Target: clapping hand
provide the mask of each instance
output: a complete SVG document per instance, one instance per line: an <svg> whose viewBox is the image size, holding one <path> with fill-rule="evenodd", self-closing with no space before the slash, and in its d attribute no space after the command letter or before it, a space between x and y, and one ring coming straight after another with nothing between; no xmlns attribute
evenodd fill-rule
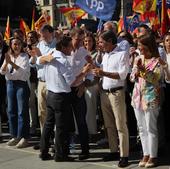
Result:
<svg viewBox="0 0 170 169"><path fill-rule="evenodd" d="M40 48L34 47L33 46L32 50L28 48L27 51L29 55L33 57L37 56L41 56L42 55L39 49Z"/></svg>
<svg viewBox="0 0 170 169"><path fill-rule="evenodd" d="M7 53L9 52L5 53L5 59L6 63L10 63L11 62L11 58L9 54Z"/></svg>

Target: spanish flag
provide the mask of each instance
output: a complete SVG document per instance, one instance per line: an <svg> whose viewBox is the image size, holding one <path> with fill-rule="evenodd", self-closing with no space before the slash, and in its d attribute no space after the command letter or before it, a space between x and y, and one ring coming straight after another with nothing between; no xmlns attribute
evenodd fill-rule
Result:
<svg viewBox="0 0 170 169"><path fill-rule="evenodd" d="M75 24L87 13L81 9L77 7L61 7L60 10L64 15L67 19L69 23L73 26L75 26Z"/></svg>
<svg viewBox="0 0 170 169"><path fill-rule="evenodd" d="M32 13L32 17L31 30L34 31L35 29L35 8L34 7Z"/></svg>
<svg viewBox="0 0 170 169"><path fill-rule="evenodd" d="M141 14L150 13L156 12L156 0L133 0L133 11Z"/></svg>
<svg viewBox="0 0 170 169"><path fill-rule="evenodd" d="M30 28L29 27L26 23L22 17L20 20L20 28L24 34L24 35L28 35L26 34L30 32Z"/></svg>
<svg viewBox="0 0 170 169"><path fill-rule="evenodd" d="M9 15L7 19L6 27L4 35L4 40L7 41L10 39L10 28Z"/></svg>

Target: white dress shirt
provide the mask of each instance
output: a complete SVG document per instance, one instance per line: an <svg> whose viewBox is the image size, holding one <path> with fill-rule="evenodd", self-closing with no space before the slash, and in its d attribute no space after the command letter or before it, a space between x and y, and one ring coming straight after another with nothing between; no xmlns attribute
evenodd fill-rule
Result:
<svg viewBox="0 0 170 169"><path fill-rule="evenodd" d="M73 74L75 77L80 73L83 68L86 63L87 65L86 56L90 55L89 54L89 53L84 47L80 47L80 48L74 51L72 51L71 55L72 56L68 58L69 61L72 67L73 73ZM93 80L94 76L89 74L89 75L86 76L86 79ZM75 87L81 84L82 82L82 81L80 82L73 87Z"/></svg>
<svg viewBox="0 0 170 169"><path fill-rule="evenodd" d="M121 79L114 79L104 76L103 75L102 81L103 81L102 85L103 89L107 90L113 88L119 87L122 86L122 88L125 84L125 80L129 69L129 56L128 52L122 51L120 51L119 47L116 47L113 51L109 53L105 53L102 61L101 66L104 72L107 72L114 73L114 72L119 74L120 78Z"/></svg>
<svg viewBox="0 0 170 169"><path fill-rule="evenodd" d="M38 47L40 51L42 56L50 54L56 47L56 39L54 38L51 43L48 43L43 40L41 40L37 45L37 49ZM38 79L43 80L41 81L45 81L45 78L44 65L39 63L39 57L37 57L36 65L37 69L37 75ZM31 63L31 58L30 61Z"/></svg>
<svg viewBox="0 0 170 169"><path fill-rule="evenodd" d="M71 66L69 61L68 60L69 57L71 57L71 56L67 56L67 58L62 52L55 50L53 54L52 55L54 58L51 62L45 65L45 75L46 85L48 90L53 92L55 93L59 93L63 92L67 93L71 91L70 85L75 79L75 77L73 75L72 66Z"/></svg>
<svg viewBox="0 0 170 169"><path fill-rule="evenodd" d="M170 54L166 54L166 61L168 65L168 71L170 74ZM166 79L165 78L166 83L170 84L170 81L169 81Z"/></svg>
<svg viewBox="0 0 170 169"><path fill-rule="evenodd" d="M117 44L117 45L121 51L125 51L129 52L130 46L129 42L126 40L122 40L122 41Z"/></svg>
<svg viewBox="0 0 170 169"><path fill-rule="evenodd" d="M12 59L10 60L16 64L16 65L20 67L20 68L16 70L15 68L11 74L10 72L12 68L11 64L8 64L7 71L4 71L0 70L0 73L5 75L6 79L9 80L15 80L28 81L30 76L30 71L29 58L28 54L24 53L20 53L18 57L17 58L11 57Z"/></svg>

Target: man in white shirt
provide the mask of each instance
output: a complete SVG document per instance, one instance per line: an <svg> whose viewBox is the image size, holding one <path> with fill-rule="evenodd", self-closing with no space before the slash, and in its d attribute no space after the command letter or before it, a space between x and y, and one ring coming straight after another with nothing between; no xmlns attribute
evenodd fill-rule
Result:
<svg viewBox="0 0 170 169"><path fill-rule="evenodd" d="M29 54L33 57L30 60L30 61L32 65L36 65L37 69L38 83L38 113L40 125L41 131L42 133L42 129L46 118L47 111L46 110L46 99L47 91L45 81L45 74L44 65L40 63L39 62L39 58L38 56L46 55L50 54L53 49L55 49L56 45L56 40L54 36L54 28L49 25L44 25L41 29L40 34L41 32L41 38L42 40L37 44L37 48L33 48L33 53L31 50Z"/></svg>
<svg viewBox="0 0 170 169"><path fill-rule="evenodd" d="M105 126L107 130L109 145L111 152L110 156L112 156L112 160L116 160L118 156L118 146L120 150L120 160L118 166L121 167L125 167L128 165L129 147L129 138L127 124L126 113L125 96L125 92L123 89L125 85L125 82L128 71L129 63L129 58L127 52L121 51L117 46L117 40L116 36L113 31L106 31L100 35L99 40L99 44L105 52L101 65L101 68L94 68L93 73L97 76L102 77L101 105ZM119 139L119 146L118 143L117 134Z"/></svg>
<svg viewBox="0 0 170 169"><path fill-rule="evenodd" d="M71 97L72 95L71 102L72 106L75 117L77 124L79 135L82 152L81 153L79 156L79 160L83 160L88 158L89 156L89 149L88 130L86 120L86 103L84 94L85 90L85 86L88 81L89 81L86 76L86 80L72 86ZM72 38L73 49L72 53L72 57L70 57L70 62L73 67L73 73L75 77L76 77L87 62L86 60L86 56L88 56L88 51L83 47L84 33L80 28L76 27L72 29L70 33Z"/></svg>
<svg viewBox="0 0 170 169"><path fill-rule="evenodd" d="M90 69L90 65L88 65L82 70L76 78L73 74L72 67L67 59L72 56L70 56L72 48L72 39L69 37L64 37L59 41L57 43L57 50L54 50L52 54L47 56L40 56L40 62L45 64L45 78L48 92L47 97L47 117L43 129L41 140L41 151L40 158L43 160L47 160L51 158L50 154L48 153L49 149L49 139L53 130L55 124L55 142L54 146L55 150L54 161L72 161L72 158L68 157L69 151L68 142L69 144L69 132L74 132L74 122L72 113L70 105L70 99L71 85L78 82L86 75Z"/></svg>

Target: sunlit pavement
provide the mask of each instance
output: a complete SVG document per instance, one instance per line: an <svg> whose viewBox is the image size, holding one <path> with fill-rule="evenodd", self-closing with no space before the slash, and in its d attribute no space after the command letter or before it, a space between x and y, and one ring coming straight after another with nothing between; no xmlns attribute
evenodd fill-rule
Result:
<svg viewBox="0 0 170 169"><path fill-rule="evenodd" d="M38 156L39 154L39 150L35 150L33 149L33 145L35 145L39 139L39 138L34 137L31 139L29 141L30 146L26 148L20 149L18 149L14 147L10 147L6 145L6 141L7 142L9 138L9 135L10 134L6 133L2 135L4 139L2 143L0 143L0 169L100 169L117 168L118 161L114 161L106 162L103 161L102 158L105 154L109 152L109 149L105 148L103 148L94 143L90 145L90 158L86 160L82 161L78 161L78 155L80 152L80 148L78 144L76 144L76 146L74 150L72 150L72 154L70 156L75 158L75 162L56 162L53 160L45 161L41 161ZM170 154L169 156L170 150L168 146L166 152L163 156L161 156L160 160L159 167L155 167L158 169L170 169ZM130 154L129 161L129 166L125 168L134 169L138 168L138 164L140 157L140 153L138 150L137 152L133 152Z"/></svg>

